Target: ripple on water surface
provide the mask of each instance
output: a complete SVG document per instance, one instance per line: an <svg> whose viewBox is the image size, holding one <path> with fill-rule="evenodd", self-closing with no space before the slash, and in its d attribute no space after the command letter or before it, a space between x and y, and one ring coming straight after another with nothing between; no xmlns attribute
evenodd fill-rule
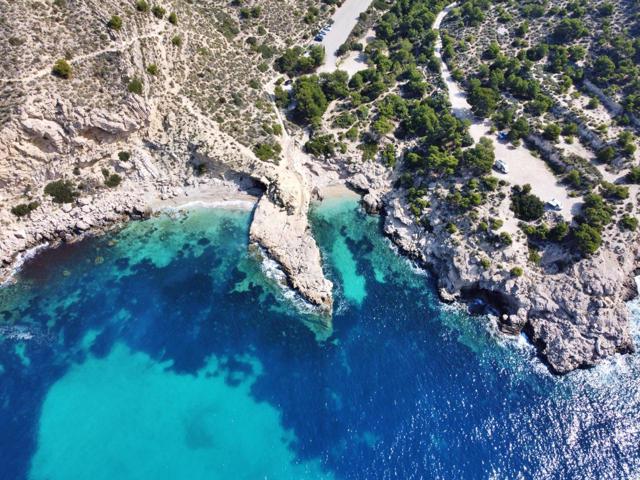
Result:
<svg viewBox="0 0 640 480"><path fill-rule="evenodd" d="M196 209L185 215L167 216L130 224L119 232L50 251L28 262L17 284L0 289L0 459L3 478L62 479L265 479L335 478L339 479L488 478L637 478L639 471L640 363L636 355L617 357L599 367L558 379L549 375L525 341L494 335L488 321L439 303L430 277L397 256L380 233L379 218L365 215L353 200L334 199L313 207L312 226L335 289L334 335L319 342L306 325L313 318L295 309L247 250L249 212Z"/></svg>

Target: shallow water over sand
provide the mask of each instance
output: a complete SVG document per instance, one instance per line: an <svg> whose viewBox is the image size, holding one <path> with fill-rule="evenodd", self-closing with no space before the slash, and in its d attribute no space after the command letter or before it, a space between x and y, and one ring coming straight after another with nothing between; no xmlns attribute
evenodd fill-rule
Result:
<svg viewBox="0 0 640 480"><path fill-rule="evenodd" d="M17 284L0 289L0 461L5 479L274 479L547 478L632 478L640 473L640 423L639 356L618 357L597 368L558 379L549 375L523 339L506 340L492 334L486 320L439 304L430 278L396 255L381 235L377 218L363 215L354 200L332 199L313 209L314 232L324 254L327 273L337 286L333 336L320 342L307 326L314 321L312 313L300 313L265 274L257 260L246 251L249 212L217 209L193 209L187 214L132 223L120 232L47 252L26 265Z"/></svg>

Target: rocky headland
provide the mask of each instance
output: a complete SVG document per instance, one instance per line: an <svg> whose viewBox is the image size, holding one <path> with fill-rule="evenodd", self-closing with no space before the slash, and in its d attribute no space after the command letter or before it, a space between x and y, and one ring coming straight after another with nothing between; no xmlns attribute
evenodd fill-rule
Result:
<svg viewBox="0 0 640 480"><path fill-rule="evenodd" d="M448 302L480 297L495 309L502 332L513 335L525 332L553 372L560 373L594 365L610 355L634 351L626 302L637 294L634 278L640 261L639 232L610 228L603 231L603 243L597 253L583 258L565 245L547 245L537 263L532 265L529 244L510 208L505 184L487 194L486 203L478 207L473 219L452 208L447 196L460 185L423 180L419 194L404 187L402 158L397 168L379 161L357 161L361 154L352 144L331 155L308 155L302 146L309 136L283 119L271 96L272 72L258 67L262 54L255 47L256 38L266 35L263 45L284 48L288 37L310 29L275 5L266 23L272 27L266 34L228 7L213 4L188 10L166 1L178 11L178 24L122 3L108 0L101 5L54 1L43 14L12 3L17 24L7 30L10 37L24 36L25 42L14 41L6 57L16 61L5 69L13 76L0 81L3 96L0 138L0 280L9 278L15 265L26 252L38 246L72 241L181 202L242 200L255 203L249 235L250 243L280 266L290 287L322 314L324 331L331 330L332 284L324 275L320 251L311 233L307 217L311 201L329 184L345 182L363 196L363 206L368 213L384 215L384 232L406 254L436 275L441 299ZM60 20L59 46L49 38L42 56L24 53L42 49L42 37L24 34L24 25L41 23L38 14ZM95 19L94 30L82 30L84 50L71 53L80 40L74 37L69 13ZM61 181L73 186L69 199L57 199L44 191L49 183ZM568 198L563 212L545 212L544 219L557 224L578 201ZM53 64L64 57L73 71L67 78L52 74ZM124 25L120 30L106 26L113 11L123 11ZM501 225L477 232L479 219L501 219ZM317 129L331 133L335 127L326 122ZM551 174L532 161L534 173ZM238 33L230 27L229 18L237 19Z"/></svg>

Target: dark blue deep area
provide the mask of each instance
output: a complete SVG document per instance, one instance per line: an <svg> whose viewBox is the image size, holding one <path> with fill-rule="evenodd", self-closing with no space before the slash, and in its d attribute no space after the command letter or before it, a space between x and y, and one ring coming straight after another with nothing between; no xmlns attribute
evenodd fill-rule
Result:
<svg viewBox="0 0 640 480"><path fill-rule="evenodd" d="M0 477L4 479L45 478L31 466L39 449L43 458L73 456L73 452L56 450L40 422L55 405L53 393L46 410L42 404L57 383L56 393L78 383L85 362L108 362L115 345L122 345L157 362L166 362L174 378L191 379L213 358L221 359L219 370L231 392L246 374L256 376L249 390L250 400L278 412L282 430L293 434L286 445L297 464L315 462L326 476L339 479L486 478L632 478L640 474L640 394L636 383L640 366L637 356L618 357L592 371L583 371L558 379L548 374L523 339L507 340L491 333L490 321L439 304L431 280L394 254L380 234L378 220L360 213L354 201L320 207L313 216L314 231L325 256L327 272L336 285L336 309L331 336L323 340L311 328L320 320L310 313L301 313L264 274L256 257L246 249L249 213L199 210L173 220L165 217L131 225L123 231L42 253L26 265L17 283L0 290ZM144 443L150 440L142 437L138 461L148 461ZM141 408L153 399L139 398L131 408ZM103 414L99 408L91 418L99 424ZM89 454L71 461L97 461ZM258 478L249 473L238 472L237 478ZM258 373L247 357L262 365ZM100 429L77 435L102 435ZM271 445L255 445L268 452ZM69 421L69 433L78 426ZM128 480L126 468L119 479ZM211 448L226 448L215 441Z"/></svg>

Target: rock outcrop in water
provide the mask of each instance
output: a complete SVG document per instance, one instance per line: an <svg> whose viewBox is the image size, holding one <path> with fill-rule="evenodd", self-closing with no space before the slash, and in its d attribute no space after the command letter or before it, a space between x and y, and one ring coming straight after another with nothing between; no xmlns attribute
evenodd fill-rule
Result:
<svg viewBox="0 0 640 480"><path fill-rule="evenodd" d="M32 10L25 2L0 2L7 10L7 22L0 22L0 33L10 40L2 45L0 60L7 77L0 83L0 277L6 276L19 253L38 245L74 239L131 217L142 217L152 201L184 195L188 187L248 177L265 190L256 207L249 238L282 267L290 286L324 313L332 312L332 283L323 276L321 254L311 234L307 218L311 194L321 181L310 176L325 166L342 175L362 196L367 212L385 214L385 231L404 252L435 271L443 300L451 301L480 294L499 307L501 328L508 333L526 332L552 370L561 373L592 365L613 353L633 351L626 300L637 294L633 277L640 253L639 233L612 229L603 233L604 244L596 255L583 260L559 247L546 247L540 268L529 266L527 241L512 220L513 244L503 248L448 227L458 220L442 200L448 195L436 185L425 185L424 205L430 204L419 225L402 189L392 190L393 173L381 164L338 157L324 162L307 158L284 130L284 139L273 132L284 123L258 83L268 84L271 73L246 58L258 55L247 40L261 38L257 23L245 23L236 31L232 15L239 15L231 6L199 1L178 12L178 24L129 7L121 12L124 28L109 30L104 19L121 10L120 2L54 2ZM272 47L283 47L310 28L283 8L264 7ZM69 179L77 188L78 197L70 203L56 204L42 191L47 182ZM504 209L505 202L494 198L479 215L514 219ZM258 146L265 150L277 143L284 146L282 154L265 161L253 154ZM51 74L53 64L66 57L72 72L66 79ZM35 210L20 219L10 212L13 206L37 202ZM56 19L55 35L29 34L51 19ZM104 180L117 173L122 182L113 189ZM486 267L482 252L491 252L491 268ZM75 18L86 18L87 28L77 28Z"/></svg>
<svg viewBox="0 0 640 480"><path fill-rule="evenodd" d="M260 85L267 83L273 74L249 59L260 55L248 47L247 39L262 37L261 28L269 29L268 48L275 50L315 29L294 12L263 1L261 21L241 24L240 12L232 5L206 1L195 4L174 4L162 14L131 2L44 2L35 9L24 2L1 2L7 20L0 23L0 36L10 40L0 45L0 61L5 75L0 85L0 220L0 279L7 277L18 254L41 244L68 241L146 212L149 205L194 191L199 186L250 178L266 191L257 208L251 235L282 267L290 283L305 299L329 313L332 307L331 286L322 273L320 253L308 229L309 192L299 169L288 162L258 160L252 146L276 144L280 139L263 126L282 123ZM43 191L47 182L67 180L76 188L77 199L58 205ZM33 211L19 218L10 211L20 204L38 205ZM54 64L65 60L67 72L53 72ZM121 26L113 29L107 21L115 13ZM116 186L107 185L106 179L117 174ZM42 33L43 21L52 34ZM329 14L324 7L317 20Z"/></svg>
<svg viewBox="0 0 640 480"><path fill-rule="evenodd" d="M385 232L407 254L434 272L443 300L450 301L471 297L483 297L500 311L499 324L504 333L515 334L524 331L536 346L542 358L555 373L566 373L578 368L593 366L603 359L617 353L633 352L635 348L629 332L629 311L625 302L638 295L633 277L640 258L640 246L635 233L629 233L589 258L573 262L556 273L532 270L525 276L515 276L508 271L497 272L486 269L475 253L470 239L455 239L446 228L446 209L436 211L429 217L434 227L430 233L418 226L410 215L406 201L401 194L388 194L385 199ZM510 264L527 264L527 250L511 248L497 251L492 262ZM558 252L554 260L561 261L571 258L571 253ZM548 258L547 270L554 268L553 258Z"/></svg>

